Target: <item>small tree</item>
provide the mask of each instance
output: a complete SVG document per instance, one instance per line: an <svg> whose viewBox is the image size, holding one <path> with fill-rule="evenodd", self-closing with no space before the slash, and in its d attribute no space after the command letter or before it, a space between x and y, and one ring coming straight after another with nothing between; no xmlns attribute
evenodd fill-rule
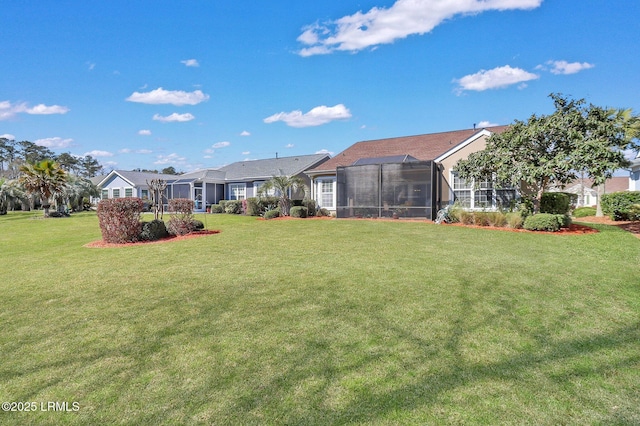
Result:
<svg viewBox="0 0 640 426"><path fill-rule="evenodd" d="M308 194L309 190L303 179L297 176L275 176L273 177L259 188L259 195L263 196L273 192L279 197L279 203L280 211L283 216L288 216L290 211L291 205L290 195L298 191L303 191L306 197Z"/></svg>
<svg viewBox="0 0 640 426"><path fill-rule="evenodd" d="M583 172L599 186L616 170L629 164L624 155L625 150L639 147L635 141L639 118L626 110L605 109L592 105L586 107L584 100L571 100L557 94L551 94L556 110L552 115L532 116L526 122L516 121L504 132L490 137L484 150L469 155L467 159L461 160L454 167L462 179L479 181L492 179L518 187L524 186L534 194L534 212L539 212L542 195L550 185L562 187L576 179L579 172Z"/></svg>
<svg viewBox="0 0 640 426"><path fill-rule="evenodd" d="M41 198L44 211L44 218L49 216L50 200L51 196L57 193L61 193L65 187L67 174L58 164L51 160L43 160L34 164L29 163L19 168L22 173L19 180L27 192L34 194L38 194Z"/></svg>
<svg viewBox="0 0 640 426"><path fill-rule="evenodd" d="M154 214L154 220L160 220L163 218L164 208L164 191L167 187L167 183L162 179L154 179L150 181L152 182L147 181L147 185L149 186L152 207Z"/></svg>

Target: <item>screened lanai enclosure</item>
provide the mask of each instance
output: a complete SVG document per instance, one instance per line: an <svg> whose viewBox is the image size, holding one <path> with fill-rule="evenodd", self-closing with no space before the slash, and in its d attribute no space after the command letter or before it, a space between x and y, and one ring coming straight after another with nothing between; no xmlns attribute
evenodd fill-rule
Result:
<svg viewBox="0 0 640 426"><path fill-rule="evenodd" d="M383 159L359 160L351 166L337 167L337 201L336 212L338 218L363 217L372 217L425 218L434 220L438 209L439 182L438 166L432 161L387 162Z"/></svg>

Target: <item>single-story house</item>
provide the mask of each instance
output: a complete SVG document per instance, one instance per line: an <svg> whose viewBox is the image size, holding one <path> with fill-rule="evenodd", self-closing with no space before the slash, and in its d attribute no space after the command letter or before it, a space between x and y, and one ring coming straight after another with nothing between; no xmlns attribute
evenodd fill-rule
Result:
<svg viewBox="0 0 640 426"><path fill-rule="evenodd" d="M219 203L220 200L241 200L257 195L259 187L274 176L299 176L310 186L310 178L302 172L320 165L331 158L326 154L306 155L236 162L217 169L202 169L180 175L171 175L119 170L114 170L102 179L97 185L101 191L101 198L136 197L145 199L149 198L149 187L148 183L155 179L163 179L167 185L164 193L165 199L182 198L187 198L195 200L195 211L203 211L210 205ZM303 194L293 194L294 198L297 196L301 198Z"/></svg>
<svg viewBox="0 0 640 426"><path fill-rule="evenodd" d="M636 159L632 161L631 168L630 166L629 189L631 191L640 191L640 152Z"/></svg>
<svg viewBox="0 0 640 426"><path fill-rule="evenodd" d="M497 126L479 129L472 129L358 142L329 160L306 171L311 180L312 196L320 206L335 212L339 218L364 215L372 217L394 216L434 218L440 208L456 200L469 209L490 209L509 204L517 195L517 188L499 188L491 182L482 182L477 190L472 183L459 179L453 169L458 160L485 148L487 139L493 134L503 132L508 126Z"/></svg>
<svg viewBox="0 0 640 426"><path fill-rule="evenodd" d="M576 195L573 201L576 208L586 206L593 207L597 206L598 188L593 184L593 180L588 178L580 178L562 188L554 187L548 190L551 192L562 192ZM626 191L631 189L630 179L623 176L621 177L614 177L607 179L601 190L603 194L608 194L614 192Z"/></svg>

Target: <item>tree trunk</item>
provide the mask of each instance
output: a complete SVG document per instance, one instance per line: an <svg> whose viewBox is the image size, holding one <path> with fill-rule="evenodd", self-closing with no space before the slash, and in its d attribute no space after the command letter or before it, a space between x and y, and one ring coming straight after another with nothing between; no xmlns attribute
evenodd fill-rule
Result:
<svg viewBox="0 0 640 426"><path fill-rule="evenodd" d="M536 196L534 200L534 209L533 214L535 214L540 213L541 203L542 197L544 193L544 186L541 186L538 190L536 194Z"/></svg>
<svg viewBox="0 0 640 426"><path fill-rule="evenodd" d="M596 210L596 217L602 217L604 216L602 211L601 204L601 197L604 193L604 185L598 185L597 188Z"/></svg>

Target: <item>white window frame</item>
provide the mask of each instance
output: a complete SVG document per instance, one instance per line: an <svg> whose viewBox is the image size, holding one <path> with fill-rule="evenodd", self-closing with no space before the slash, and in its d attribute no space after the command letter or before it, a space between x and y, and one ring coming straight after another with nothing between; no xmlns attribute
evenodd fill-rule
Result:
<svg viewBox="0 0 640 426"><path fill-rule="evenodd" d="M325 177L321 178L317 178L315 181L315 200L317 204L320 208L335 209L336 207L336 178L332 177ZM330 202L326 203L328 198L330 198ZM329 192L326 188L330 188Z"/></svg>
<svg viewBox="0 0 640 426"><path fill-rule="evenodd" d="M112 191L112 197L115 198L120 198L120 188L113 188Z"/></svg>
<svg viewBox="0 0 640 426"><path fill-rule="evenodd" d="M452 202L462 198L456 195L456 192L464 191L469 193L469 201L468 205L462 204L463 208L471 210L498 210L498 199L497 192L503 190L513 190L516 198L518 197L518 189L513 187L497 187L495 180L491 181L486 180L480 183L479 187L476 189L474 181L464 181L457 176L457 173L451 170L450 174L451 194L450 198ZM487 199L491 198L488 203L482 203L478 200L483 196L483 193L491 192L487 195Z"/></svg>
<svg viewBox="0 0 640 426"><path fill-rule="evenodd" d="M229 193L229 200L242 200L246 199L246 183L232 183L228 185Z"/></svg>

